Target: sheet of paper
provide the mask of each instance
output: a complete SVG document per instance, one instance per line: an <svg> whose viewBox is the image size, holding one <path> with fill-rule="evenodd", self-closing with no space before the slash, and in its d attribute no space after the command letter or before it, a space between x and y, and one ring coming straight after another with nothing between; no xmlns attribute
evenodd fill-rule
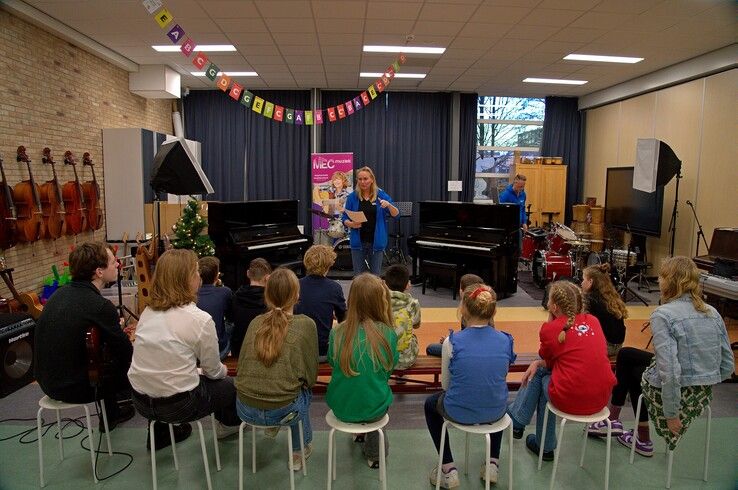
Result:
<svg viewBox="0 0 738 490"><path fill-rule="evenodd" d="M450 181L447 181L448 191L451 192L461 192L462 190L462 181L458 180L454 180Z"/></svg>
<svg viewBox="0 0 738 490"><path fill-rule="evenodd" d="M345 210L346 213L353 222L362 223L367 221L367 219L365 215L362 211L355 211Z"/></svg>

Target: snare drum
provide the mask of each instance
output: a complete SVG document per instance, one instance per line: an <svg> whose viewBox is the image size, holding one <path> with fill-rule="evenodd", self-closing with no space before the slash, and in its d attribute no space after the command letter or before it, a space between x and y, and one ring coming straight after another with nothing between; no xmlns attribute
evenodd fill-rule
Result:
<svg viewBox="0 0 738 490"><path fill-rule="evenodd" d="M534 281L539 287L543 287L548 283L564 277L573 277L575 272L571 258L567 255L562 255L549 251L538 250L534 254L532 272Z"/></svg>
<svg viewBox="0 0 738 490"><path fill-rule="evenodd" d="M351 250L349 238L342 238L333 244L333 249L337 256L333 267L338 270L347 271L353 269Z"/></svg>
<svg viewBox="0 0 738 490"><path fill-rule="evenodd" d="M522 248L521 259L525 261L532 261L535 250L544 250L546 247L546 232L541 228L529 228L524 234Z"/></svg>
<svg viewBox="0 0 738 490"><path fill-rule="evenodd" d="M626 266L631 267L636 265L637 259L637 254L631 251L619 249L613 249L612 252L612 258L613 262L617 268L624 269Z"/></svg>
<svg viewBox="0 0 738 490"><path fill-rule="evenodd" d="M339 218L331 219L328 231L328 235L332 238L344 238L346 235L346 231L343 222Z"/></svg>

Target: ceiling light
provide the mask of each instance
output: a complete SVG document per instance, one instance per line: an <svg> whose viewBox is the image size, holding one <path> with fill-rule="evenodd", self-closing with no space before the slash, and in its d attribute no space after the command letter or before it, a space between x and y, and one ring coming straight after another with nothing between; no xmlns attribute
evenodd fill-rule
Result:
<svg viewBox="0 0 738 490"><path fill-rule="evenodd" d="M588 81L580 80L557 79L537 78L530 78L530 77L523 80L523 82L530 83L554 84L575 85L582 85L588 83Z"/></svg>
<svg viewBox="0 0 738 490"><path fill-rule="evenodd" d="M426 74L418 73L396 73L393 78L402 78L423 79L426 77ZM383 76L383 73L376 72L361 72L359 77L366 78L378 78Z"/></svg>
<svg viewBox="0 0 738 490"><path fill-rule="evenodd" d="M392 46L370 45L363 45L363 52L392 53L401 53L432 54L443 54L447 48L435 47L424 47L402 46Z"/></svg>
<svg viewBox="0 0 738 490"><path fill-rule="evenodd" d="M230 52L237 51L236 46L230 45L199 45L195 46L194 51L211 52ZM152 45L151 47L158 52L177 52L181 50L181 46L177 45Z"/></svg>
<svg viewBox="0 0 738 490"><path fill-rule="evenodd" d="M637 63L643 60L645 58L633 57L612 56L598 55L576 54L569 54L562 59L567 60L590 61L600 62L619 63Z"/></svg>
<svg viewBox="0 0 738 490"><path fill-rule="evenodd" d="M255 77L259 76L257 72L251 71L231 71L223 72L219 71L216 76L220 76L224 74L228 76L235 77ZM191 75L201 77L206 76L206 72L191 72L190 71Z"/></svg>

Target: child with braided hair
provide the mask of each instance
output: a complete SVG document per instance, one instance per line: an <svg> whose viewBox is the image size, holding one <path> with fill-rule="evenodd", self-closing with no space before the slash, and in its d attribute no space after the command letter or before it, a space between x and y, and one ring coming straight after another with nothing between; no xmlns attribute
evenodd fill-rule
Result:
<svg viewBox="0 0 738 490"><path fill-rule="evenodd" d="M543 449L543 460L553 461L556 444L556 421L553 413L549 415L544 449L540 447L546 403L550 401L558 409L571 414L586 415L596 413L606 406L611 388L616 382L608 359L605 338L597 318L582 311L582 296L579 287L567 281L557 281L551 285L548 303L549 321L543 324L539 333L540 341L539 355L541 359L533 362L523 376L520 390L515 400L507 409L513 421L513 433L515 438L522 438L525 427L531 420L536 411L536 433L527 435L526 447L537 455Z"/></svg>

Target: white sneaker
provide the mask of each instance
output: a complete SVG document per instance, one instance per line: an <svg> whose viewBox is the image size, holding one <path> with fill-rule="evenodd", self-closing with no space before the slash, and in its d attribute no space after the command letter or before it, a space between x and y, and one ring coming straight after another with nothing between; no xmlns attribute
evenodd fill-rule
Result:
<svg viewBox="0 0 738 490"><path fill-rule="evenodd" d="M440 488L449 489L456 488L460 486L460 482L458 472L456 468L453 468L445 474L442 470L441 475ZM437 482L438 470L438 466L435 466L429 475L430 482L434 487Z"/></svg>
<svg viewBox="0 0 738 490"><path fill-rule="evenodd" d="M490 462L489 472L486 472L486 464L482 464L480 470L480 478L484 481L489 480L490 484L496 484L498 480L498 464L494 462Z"/></svg>
<svg viewBox="0 0 738 490"><path fill-rule="evenodd" d="M239 425L231 426L227 426L221 423L221 422L217 420L215 421L216 433L216 437L219 439L223 439L228 437L239 432Z"/></svg>
<svg viewBox="0 0 738 490"><path fill-rule="evenodd" d="M302 458L299 450L295 452L294 451L292 456L293 462L293 471L302 471ZM305 457L306 462L309 457L311 456L312 452L312 444L310 443L304 447Z"/></svg>

